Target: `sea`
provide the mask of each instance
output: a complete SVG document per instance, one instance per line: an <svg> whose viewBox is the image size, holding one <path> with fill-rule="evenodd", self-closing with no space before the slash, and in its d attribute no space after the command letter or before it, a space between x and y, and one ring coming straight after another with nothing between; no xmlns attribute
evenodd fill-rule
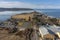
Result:
<svg viewBox="0 0 60 40"><path fill-rule="evenodd" d="M0 11L0 21L5 21L11 18L11 16L18 14L25 13L27 13L35 11L40 12L49 16L53 17L60 18L60 9L34 9L36 10L31 10L19 11Z"/></svg>

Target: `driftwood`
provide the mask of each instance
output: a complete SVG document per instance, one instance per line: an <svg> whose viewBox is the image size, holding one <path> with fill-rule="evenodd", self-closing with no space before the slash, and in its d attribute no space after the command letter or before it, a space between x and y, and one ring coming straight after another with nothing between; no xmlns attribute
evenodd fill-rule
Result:
<svg viewBox="0 0 60 40"><path fill-rule="evenodd" d="M35 37L35 30L32 28L28 28L23 31L19 31L16 33L14 34L19 36L23 38L25 39L23 40L33 40L32 36L33 37Z"/></svg>
<svg viewBox="0 0 60 40"><path fill-rule="evenodd" d="M5 40L3 39L8 40L35 40L39 38L36 38L36 33L34 29L32 28L27 28L24 30L18 30L17 32L10 34L12 33L8 33L8 31L12 31L7 29L4 30L8 30L7 33L6 33L7 32L3 30L4 32L2 32L0 29L0 33L1 35L0 40ZM5 33L4 34L3 34L1 33Z"/></svg>

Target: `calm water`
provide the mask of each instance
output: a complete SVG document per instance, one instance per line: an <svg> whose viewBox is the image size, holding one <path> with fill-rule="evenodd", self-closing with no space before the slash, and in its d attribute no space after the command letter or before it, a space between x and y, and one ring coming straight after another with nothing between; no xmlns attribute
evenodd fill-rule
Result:
<svg viewBox="0 0 60 40"><path fill-rule="evenodd" d="M41 11L41 12L50 16L51 16L55 17L60 18L60 9L42 9L37 11Z"/></svg>
<svg viewBox="0 0 60 40"><path fill-rule="evenodd" d="M33 12L31 11L3 11L5 12L0 12L0 21L3 21L8 19L13 15L22 13L27 12ZM39 9L41 10L36 10L36 11L49 15L49 16L58 17L60 18L60 9Z"/></svg>

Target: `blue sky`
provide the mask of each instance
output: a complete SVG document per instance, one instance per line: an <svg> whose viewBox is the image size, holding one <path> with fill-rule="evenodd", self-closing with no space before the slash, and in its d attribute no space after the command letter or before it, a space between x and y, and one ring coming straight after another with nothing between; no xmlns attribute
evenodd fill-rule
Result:
<svg viewBox="0 0 60 40"><path fill-rule="evenodd" d="M0 7L9 7L10 9L10 7L23 8L35 8L48 9L55 9L53 8L58 9L60 8L60 0L0 0Z"/></svg>
<svg viewBox="0 0 60 40"><path fill-rule="evenodd" d="M60 0L0 0L3 1L8 1L15 2L13 1L25 2L29 3L40 4L40 3L43 4L55 4L53 5L58 4L56 5L60 4Z"/></svg>

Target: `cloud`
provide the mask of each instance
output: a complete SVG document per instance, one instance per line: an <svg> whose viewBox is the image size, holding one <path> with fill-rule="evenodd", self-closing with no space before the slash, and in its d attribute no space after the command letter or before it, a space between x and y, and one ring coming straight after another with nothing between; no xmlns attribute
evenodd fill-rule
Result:
<svg viewBox="0 0 60 40"><path fill-rule="evenodd" d="M47 9L53 9L51 8L56 9L58 8L59 10L60 6L60 5L46 5L42 4L38 5L39 4L34 4L23 2L11 2L1 1L0 3L0 7L7 8L34 8Z"/></svg>
<svg viewBox="0 0 60 40"><path fill-rule="evenodd" d="M9 8L35 8L36 5L30 4L30 3L18 2L0 2L0 7Z"/></svg>
<svg viewBox="0 0 60 40"><path fill-rule="evenodd" d="M60 5L39 5L38 8L47 9L60 9Z"/></svg>

